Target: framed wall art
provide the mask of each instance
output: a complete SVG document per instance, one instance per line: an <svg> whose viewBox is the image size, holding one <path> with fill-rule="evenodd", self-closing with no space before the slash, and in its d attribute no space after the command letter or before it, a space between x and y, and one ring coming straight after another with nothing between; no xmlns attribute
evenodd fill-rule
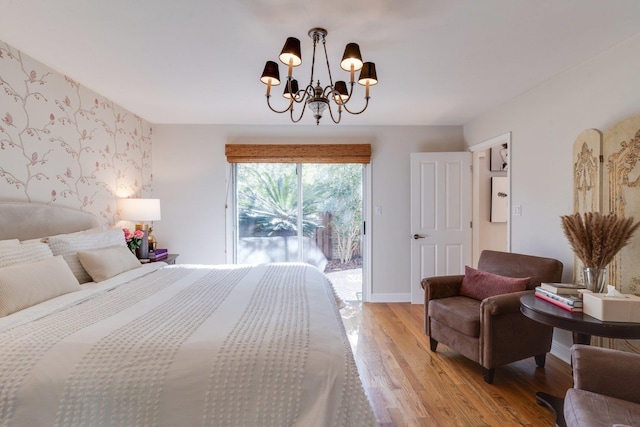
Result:
<svg viewBox="0 0 640 427"><path fill-rule="evenodd" d="M491 177L491 203L490 222L507 222L508 206L508 177Z"/></svg>
<svg viewBox="0 0 640 427"><path fill-rule="evenodd" d="M503 144L490 148L490 171L507 171L509 166L508 151L508 143L503 143Z"/></svg>

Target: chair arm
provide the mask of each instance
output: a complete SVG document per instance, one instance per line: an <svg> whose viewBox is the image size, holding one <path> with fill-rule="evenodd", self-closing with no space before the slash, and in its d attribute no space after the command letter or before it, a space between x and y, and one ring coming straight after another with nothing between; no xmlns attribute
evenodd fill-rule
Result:
<svg viewBox="0 0 640 427"><path fill-rule="evenodd" d="M490 369L532 356L538 356L546 354L551 348L553 327L528 319L520 310L520 298L534 291L521 291L512 293L498 295L486 298L480 303L480 320L481 324L480 343L481 352L480 357L480 362L483 367Z"/></svg>
<svg viewBox="0 0 640 427"><path fill-rule="evenodd" d="M520 298L525 295L533 293L534 291L527 290L527 291L516 292L492 296L484 299L481 304L481 312L483 315L488 314L494 316L520 312Z"/></svg>
<svg viewBox="0 0 640 427"><path fill-rule="evenodd" d="M433 299L445 298L449 297L458 296L464 275L452 275L448 276L438 276L421 279L421 285L425 292L425 303Z"/></svg>
<svg viewBox="0 0 640 427"><path fill-rule="evenodd" d="M583 345L574 345L571 349L574 383L574 388L588 391L636 403L640 403L640 364L640 354L636 354L622 351Z"/></svg>

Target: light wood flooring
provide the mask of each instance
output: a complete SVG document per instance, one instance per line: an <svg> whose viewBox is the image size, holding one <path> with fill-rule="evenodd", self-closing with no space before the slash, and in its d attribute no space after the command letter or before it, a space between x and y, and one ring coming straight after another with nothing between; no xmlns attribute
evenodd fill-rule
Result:
<svg viewBox="0 0 640 427"><path fill-rule="evenodd" d="M428 339L423 330L423 306L404 303L348 303L342 314L363 383L381 426L554 426L554 417L549 410L535 402L534 392L541 391L562 397L573 384L569 365L548 353L545 369L536 368L533 358L511 364L496 370L494 385L484 383L480 366L440 343L436 353L430 352Z"/></svg>

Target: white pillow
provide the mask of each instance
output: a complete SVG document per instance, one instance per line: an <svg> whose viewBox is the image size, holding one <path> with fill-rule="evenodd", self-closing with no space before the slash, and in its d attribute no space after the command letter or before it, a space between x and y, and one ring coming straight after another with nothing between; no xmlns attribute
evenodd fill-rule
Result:
<svg viewBox="0 0 640 427"><path fill-rule="evenodd" d="M20 244L20 241L17 239L10 239L6 240L0 240L0 248L3 247L10 245Z"/></svg>
<svg viewBox="0 0 640 427"><path fill-rule="evenodd" d="M77 255L81 263L84 268L95 282L99 282L108 279L121 273L132 269L141 267L141 263L131 251L125 246L117 246L87 251L78 251Z"/></svg>
<svg viewBox="0 0 640 427"><path fill-rule="evenodd" d="M47 244L40 242L32 242L34 243L16 244L12 245L0 246L0 267L6 267L11 265L34 262L53 257L52 252Z"/></svg>
<svg viewBox="0 0 640 427"><path fill-rule="evenodd" d="M0 318L7 315L58 296L81 289L77 280L62 257L58 256L39 261L26 264L19 264L0 268Z"/></svg>
<svg viewBox="0 0 640 427"><path fill-rule="evenodd" d="M91 281L91 278L82 266L77 256L77 252L115 246L126 246L123 230L120 228L112 228L112 229L96 231L92 230L48 237L47 242L54 255L62 255L73 273L81 284Z"/></svg>

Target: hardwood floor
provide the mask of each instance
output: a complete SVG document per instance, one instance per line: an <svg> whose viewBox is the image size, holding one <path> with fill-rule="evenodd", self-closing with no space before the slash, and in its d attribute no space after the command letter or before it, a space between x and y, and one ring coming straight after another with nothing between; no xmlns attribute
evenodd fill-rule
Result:
<svg viewBox="0 0 640 427"><path fill-rule="evenodd" d="M536 403L534 393L538 390L562 397L572 385L570 366L549 353L544 370L537 368L532 358L497 369L493 386L484 382L480 366L440 343L436 353L430 351L428 338L423 331L423 306L404 303L348 303L342 314L364 386L381 426L554 426L554 417L550 411Z"/></svg>

